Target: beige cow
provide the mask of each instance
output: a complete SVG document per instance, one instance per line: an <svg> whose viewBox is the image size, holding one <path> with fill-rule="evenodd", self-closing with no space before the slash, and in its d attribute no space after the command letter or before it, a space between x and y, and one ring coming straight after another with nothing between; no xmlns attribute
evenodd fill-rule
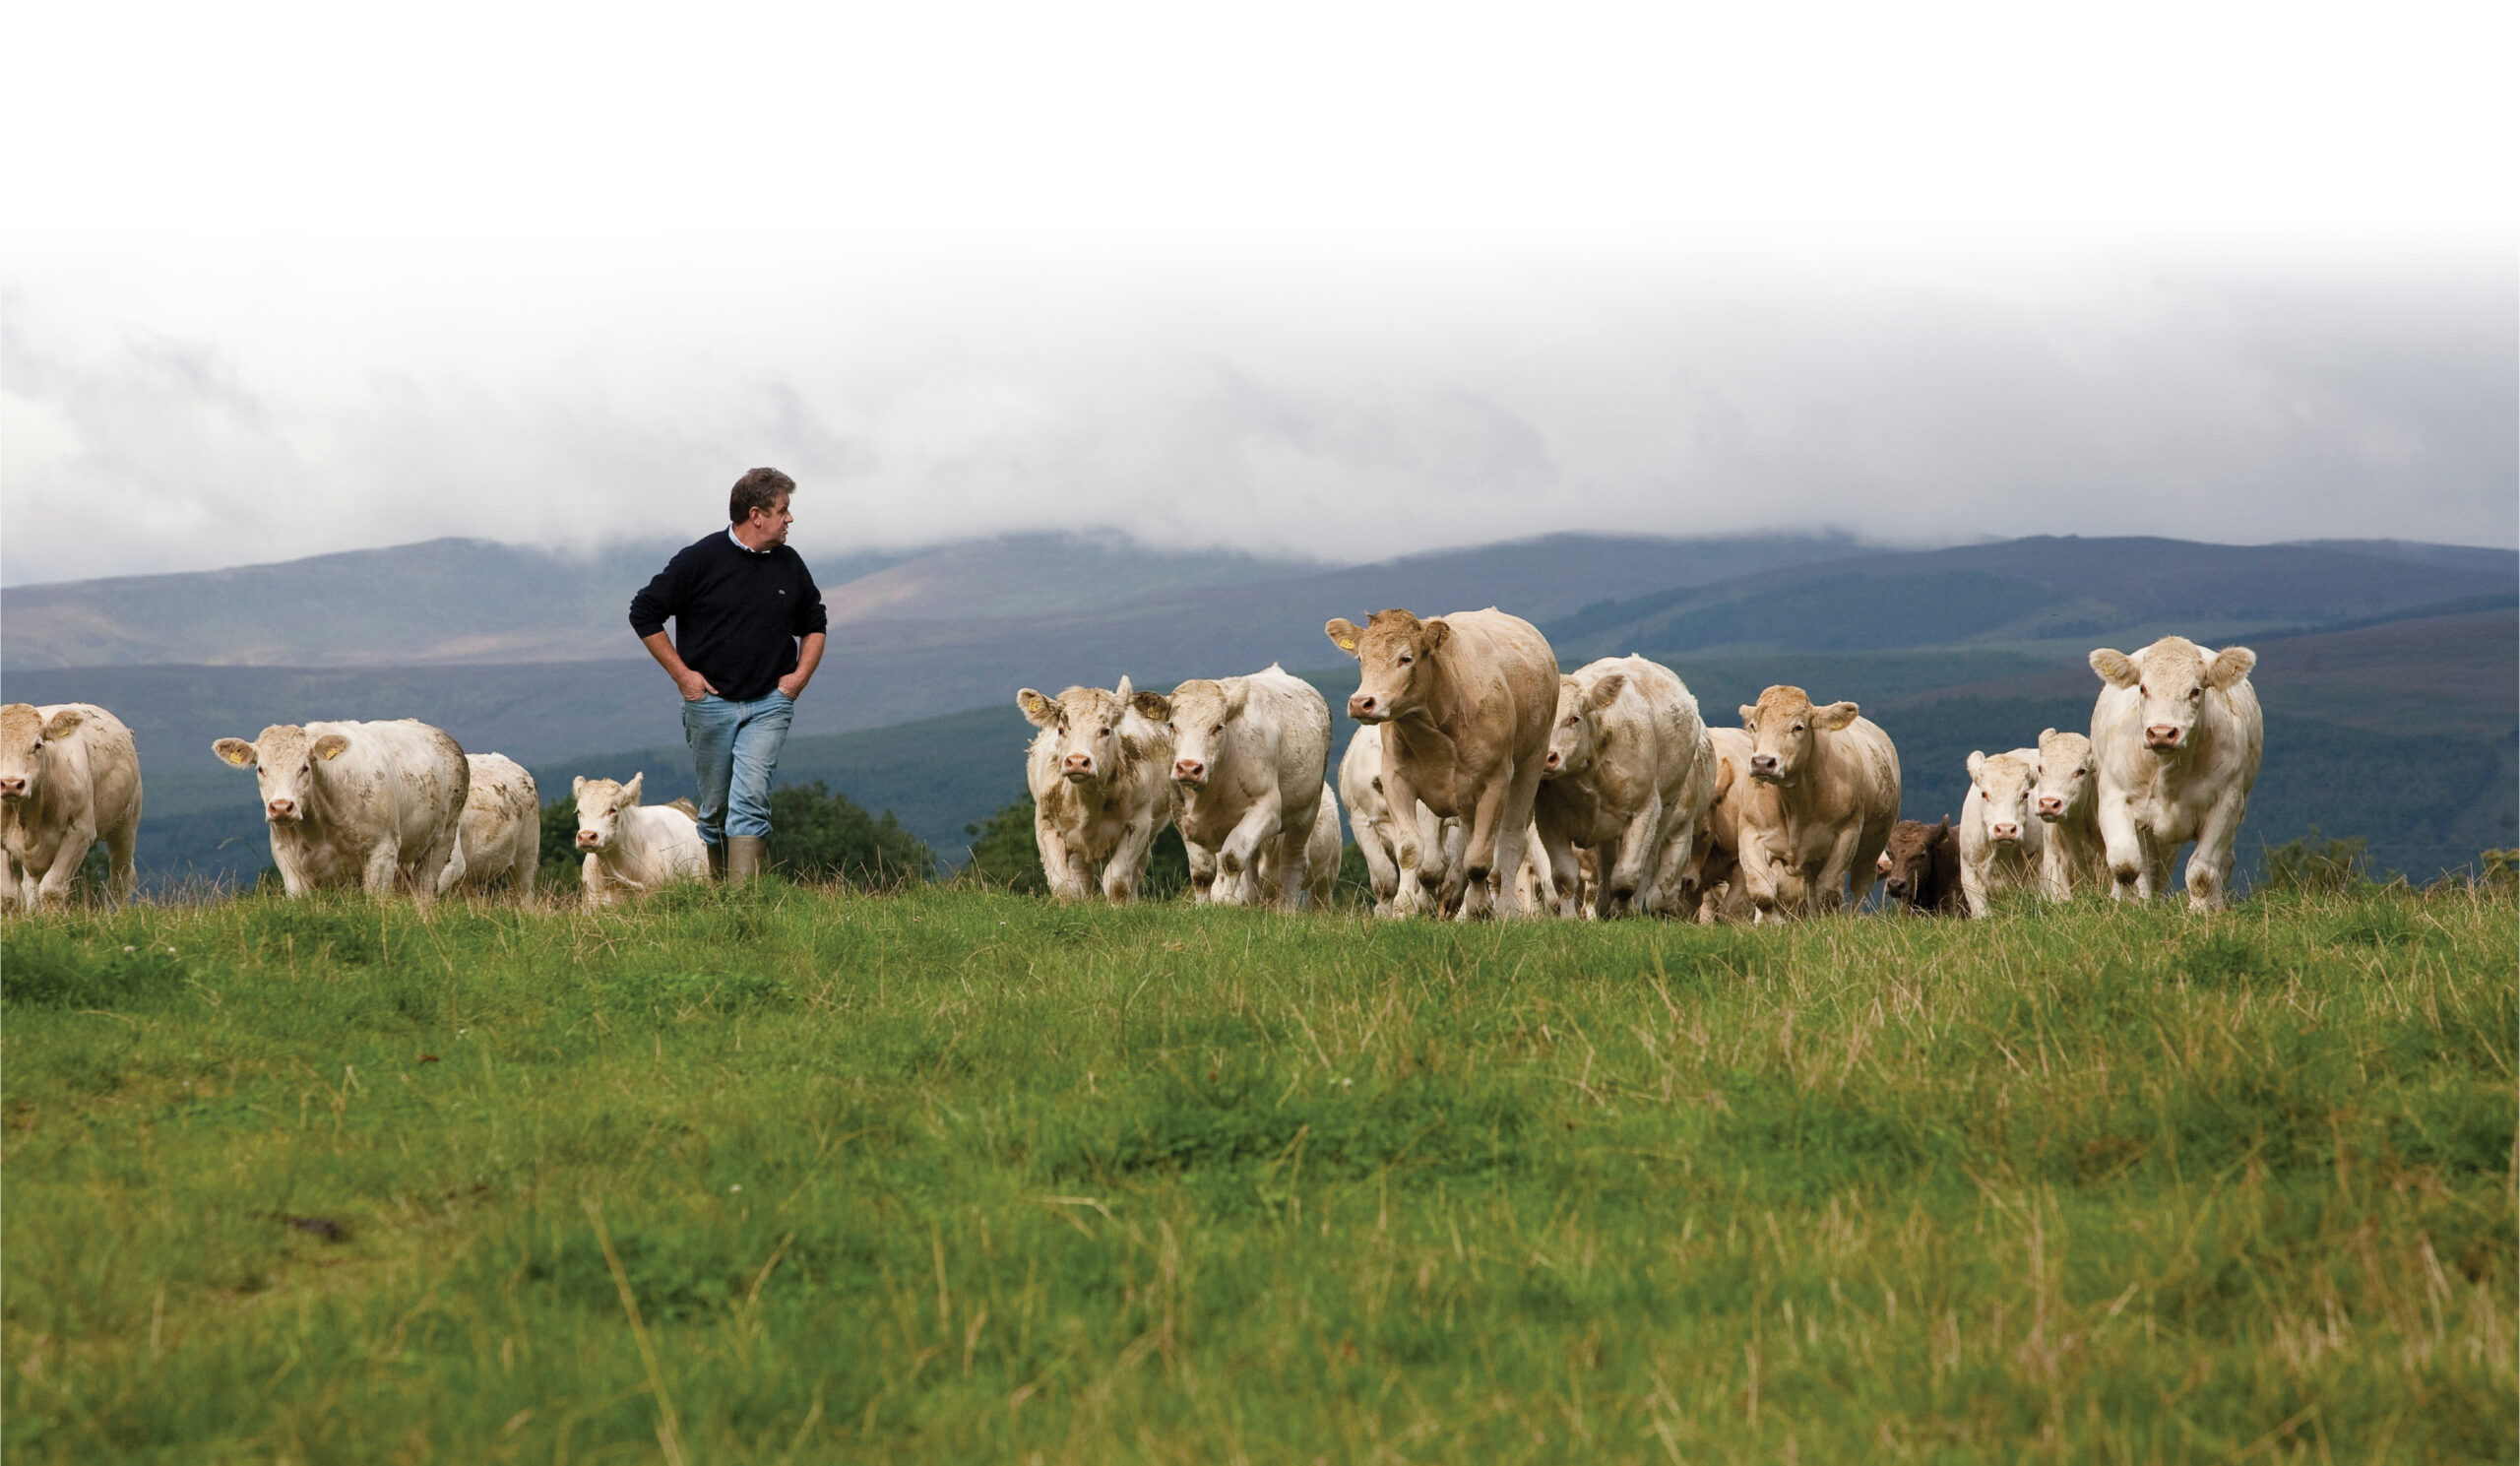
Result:
<svg viewBox="0 0 2520 1466"><path fill-rule="evenodd" d="M1053 896L1062 901L1091 900L1098 888L1111 904L1129 904L1141 886L1155 836L1170 821L1171 735L1135 710L1130 680L1123 675L1114 691L1072 685L1054 700L1030 687L1020 690L1016 701L1028 720L1040 730L1028 749L1027 780L1034 798L1037 845Z"/></svg>
<svg viewBox="0 0 2520 1466"><path fill-rule="evenodd" d="M1859 908L1877 878L1876 860L1898 815L1902 782L1896 749L1887 734L1847 700L1817 707L1800 687L1774 684L1739 711L1751 738L1750 777L1779 791L1782 825L1771 854L1802 878L1806 890L1801 906L1822 912Z"/></svg>
<svg viewBox="0 0 2520 1466"><path fill-rule="evenodd" d="M2110 886L2106 849L2097 821L2097 763L2090 740L2082 734L2049 729L2043 731L2040 739L2034 814L2046 828L2043 844L2042 892L2051 900L2065 900L2076 892L2104 890Z"/></svg>
<svg viewBox="0 0 2520 1466"><path fill-rule="evenodd" d="M1334 897L1344 851L1337 797L1326 781L1323 786L1313 827L1307 842L1304 883L1307 901L1313 910L1328 910Z"/></svg>
<svg viewBox="0 0 2520 1466"><path fill-rule="evenodd" d="M1550 899L1560 915L1573 917L1582 886L1578 850L1592 852L1600 878L1593 914L1605 918L1634 911L1670 914L1694 905L1688 875L1698 830L1714 797L1718 764L1694 697L1674 672L1640 656L1600 660L1561 679L1544 777L1536 801L1535 824L1551 877Z"/></svg>
<svg viewBox="0 0 2520 1466"><path fill-rule="evenodd" d="M108 853L108 891L115 900L128 900L137 884L134 854L142 801L142 786L135 741L129 729L105 709L89 704L33 705L16 702L0 708L0 910L65 904L73 877L93 845L103 839Z"/></svg>
<svg viewBox="0 0 2520 1466"><path fill-rule="evenodd" d="M2096 703L2090 736L2097 760L2097 820L2118 899L2148 899L2165 888L2179 846L2194 841L2185 876L2191 909L2203 911L2226 905L2235 842L2263 754L2262 713L2248 676L2257 659L2242 646L2212 652L2182 637L2169 636L2131 656L2107 648L2094 650L2088 660L2106 684Z"/></svg>
<svg viewBox="0 0 2520 1466"><path fill-rule="evenodd" d="M1384 726L1383 778L1386 797L1396 810L1423 801L1436 815L1463 818L1468 827L1463 860L1431 899L1422 886L1423 844L1414 821L1394 821L1400 878L1392 909L1397 916L1443 908L1459 898L1463 918L1522 914L1514 876L1524 859L1533 807L1544 764L1557 685L1557 663L1544 636L1529 622L1491 607L1423 620L1401 608L1378 611L1364 628L1339 617L1324 626L1333 643L1360 659L1360 682L1348 707L1353 720Z"/></svg>
<svg viewBox="0 0 2520 1466"><path fill-rule="evenodd" d="M625 783L580 776L572 781L579 822L574 847L584 854L581 874L584 905L594 912L650 894L677 880L706 881L709 877L707 850L698 829L695 807L681 798L657 807L642 804L644 770Z"/></svg>
<svg viewBox="0 0 2520 1466"><path fill-rule="evenodd" d="M1347 807L1350 826L1366 864L1375 899L1375 914L1389 917L1400 885L1396 857L1398 838L1393 814L1381 785L1383 726L1368 723L1357 728L1339 769L1339 793ZM1439 818L1420 801L1417 806L1422 880L1441 886L1448 871L1459 859L1466 837L1460 820Z"/></svg>
<svg viewBox="0 0 2520 1466"><path fill-rule="evenodd" d="M1958 832L1962 893L1969 917L1982 920L1991 914L1990 896L2003 891L2037 888L2043 876L2045 826L2031 816L2032 793L2037 781L2040 753L2034 746L1992 756L1974 750L1966 761L1971 783L1963 803Z"/></svg>
<svg viewBox="0 0 2520 1466"><path fill-rule="evenodd" d="M388 894L399 885L423 902L450 889L466 872L459 830L470 789L470 767L462 747L446 732L412 719L385 722L331 722L268 726L252 743L232 736L215 741L214 753L232 766L255 769L264 803L273 857L290 898L324 887L356 884L372 895Z"/></svg>
<svg viewBox="0 0 2520 1466"><path fill-rule="evenodd" d="M1169 695L1141 691L1129 699L1135 712L1171 737L1171 817L1191 855L1195 901L1295 908L1308 884L1309 848L1326 783L1331 732L1330 709L1317 689L1275 666L1241 677L1184 680Z"/></svg>
<svg viewBox="0 0 2520 1466"><path fill-rule="evenodd" d="M1760 921L1802 908L1805 887L1798 871L1786 869L1776 852L1784 847L1784 815L1779 791L1750 777L1753 740L1745 730L1720 726L1707 731L1715 767L1713 797L1691 859L1689 886L1696 892L1698 921L1705 924L1720 920Z"/></svg>
<svg viewBox="0 0 2520 1466"><path fill-rule="evenodd" d="M467 890L484 890L501 875L511 876L521 897L533 896L539 860L540 809L536 785L527 770L502 754L468 754L469 790L459 828L465 867L460 885Z"/></svg>

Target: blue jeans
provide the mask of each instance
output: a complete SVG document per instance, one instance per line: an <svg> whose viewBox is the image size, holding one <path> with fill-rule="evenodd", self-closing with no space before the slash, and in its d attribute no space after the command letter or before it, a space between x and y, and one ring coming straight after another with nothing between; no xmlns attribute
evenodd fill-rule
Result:
<svg viewBox="0 0 2520 1466"><path fill-rule="evenodd" d="M761 698L737 703L713 694L683 704L682 717L687 742L695 754L699 831L705 843L714 850L728 836L766 837L770 832L769 786L793 714L793 700L776 689Z"/></svg>

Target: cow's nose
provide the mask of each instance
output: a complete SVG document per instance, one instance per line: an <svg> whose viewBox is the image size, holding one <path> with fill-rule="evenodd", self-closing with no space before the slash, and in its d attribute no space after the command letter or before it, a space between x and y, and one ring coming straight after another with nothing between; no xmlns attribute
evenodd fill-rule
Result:
<svg viewBox="0 0 2520 1466"><path fill-rule="evenodd" d="M283 819L293 818L296 809L295 800L281 798L270 800L267 805L269 817Z"/></svg>
<svg viewBox="0 0 2520 1466"><path fill-rule="evenodd" d="M2171 748L2176 746L2180 736L2180 730L2174 726L2155 725L2147 727L2145 733L2147 745L2156 748Z"/></svg>
<svg viewBox="0 0 2520 1466"><path fill-rule="evenodd" d="M1895 897L1904 897L1908 890L1908 881L1904 878L1894 877L1887 881L1885 887L1888 893Z"/></svg>
<svg viewBox="0 0 2520 1466"><path fill-rule="evenodd" d="M2003 822L1993 824L1990 829L1990 833L1995 840L2002 842L2018 841L2022 829L2017 823Z"/></svg>
<svg viewBox="0 0 2520 1466"><path fill-rule="evenodd" d="M1551 770L1559 769L1563 762L1563 756L1559 750L1551 750L1545 755L1544 768Z"/></svg>
<svg viewBox="0 0 2520 1466"><path fill-rule="evenodd" d="M2063 809L2063 800L2058 797L2043 797L2039 799L2037 813L2044 818L2060 816Z"/></svg>
<svg viewBox="0 0 2520 1466"><path fill-rule="evenodd" d="M1774 773L1779 765L1776 754L1753 754L1751 765L1754 773Z"/></svg>
<svg viewBox="0 0 2520 1466"><path fill-rule="evenodd" d="M579 847L592 849L598 845L598 838L595 833L587 831L580 831L576 837L576 843Z"/></svg>
<svg viewBox="0 0 2520 1466"><path fill-rule="evenodd" d="M0 797L23 797L27 790L27 781L23 778L0 779Z"/></svg>
<svg viewBox="0 0 2520 1466"><path fill-rule="evenodd" d="M1069 775L1089 775L1093 768L1092 755L1085 753L1076 753L1065 756L1063 767L1063 772Z"/></svg>
<svg viewBox="0 0 2520 1466"><path fill-rule="evenodd" d="M1176 760L1173 773L1176 780L1195 784L1204 782L1206 775L1203 761L1185 758Z"/></svg>
<svg viewBox="0 0 2520 1466"><path fill-rule="evenodd" d="M1376 711L1379 701L1374 697L1359 693L1351 696L1348 703L1349 713L1353 720L1368 717Z"/></svg>

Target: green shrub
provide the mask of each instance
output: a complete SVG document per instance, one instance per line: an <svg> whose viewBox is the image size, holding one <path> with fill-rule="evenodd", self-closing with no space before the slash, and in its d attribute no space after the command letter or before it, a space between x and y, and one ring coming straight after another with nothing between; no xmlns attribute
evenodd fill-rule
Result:
<svg viewBox="0 0 2520 1466"><path fill-rule="evenodd" d="M819 780L773 790L770 798L772 833L769 839L770 865L798 882L839 882L857 888L891 889L931 880L936 860L926 845L901 826L891 810L874 817L844 794L832 792Z"/></svg>
<svg viewBox="0 0 2520 1466"><path fill-rule="evenodd" d="M2367 884L2365 839L2322 839L2317 825L2311 825L2305 837L2267 850L2264 889L2273 892L2343 892Z"/></svg>

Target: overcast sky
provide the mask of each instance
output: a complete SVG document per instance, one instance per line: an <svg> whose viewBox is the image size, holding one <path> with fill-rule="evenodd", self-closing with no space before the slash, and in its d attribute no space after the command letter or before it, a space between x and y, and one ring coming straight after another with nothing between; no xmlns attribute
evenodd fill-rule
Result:
<svg viewBox="0 0 2520 1466"><path fill-rule="evenodd" d="M267 7L17 9L0 123L16 139L0 206L0 582L195 569L459 534L558 545L703 532L742 468L770 462L799 478L797 542L810 551L1061 528L1353 560L1561 529L1679 534L1824 527L1912 543L2038 533L2146 533L2234 542L2369 536L2520 544L2520 384L2510 22L2484 7L2124 6L2031 19L2022 7L1679 7L1641 27L1626 9L880 6L804 21L777 10Z"/></svg>

